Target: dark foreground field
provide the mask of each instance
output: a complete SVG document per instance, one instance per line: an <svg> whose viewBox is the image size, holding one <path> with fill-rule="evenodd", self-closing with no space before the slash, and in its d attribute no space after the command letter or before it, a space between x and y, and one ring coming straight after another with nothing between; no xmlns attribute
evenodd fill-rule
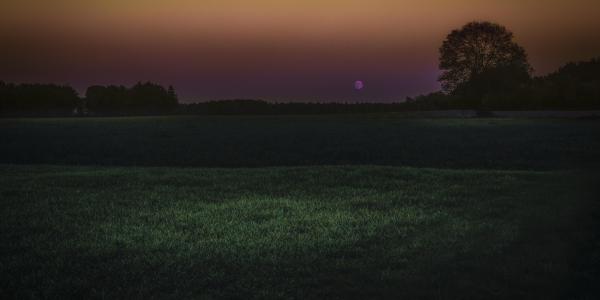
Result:
<svg viewBox="0 0 600 300"><path fill-rule="evenodd" d="M259 117L56 119L0 120L1 153L0 178L0 298L238 298L441 299L474 298L595 299L598 295L599 240L598 165L600 122L591 120L506 120L502 119L404 120L386 116Z"/></svg>
<svg viewBox="0 0 600 300"><path fill-rule="evenodd" d="M0 119L0 163L24 164L113 165L124 166L243 167L335 165L355 165L368 164L444 168L545 170L600 167L600 120L458 119L402 119L393 114L379 115L271 116L106 118L68 119Z"/></svg>

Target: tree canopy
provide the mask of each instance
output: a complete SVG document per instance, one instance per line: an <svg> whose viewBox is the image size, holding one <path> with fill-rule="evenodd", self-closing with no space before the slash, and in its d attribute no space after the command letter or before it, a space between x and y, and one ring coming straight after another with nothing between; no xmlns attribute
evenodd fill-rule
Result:
<svg viewBox="0 0 600 300"><path fill-rule="evenodd" d="M505 89L522 81L529 79L531 71L525 50L514 41L514 35L503 26L489 22L471 22L457 30L453 30L447 37L440 48L440 59L439 66L442 71L440 79L443 91L447 93L466 93L475 98L481 98L487 92L499 89Z"/></svg>

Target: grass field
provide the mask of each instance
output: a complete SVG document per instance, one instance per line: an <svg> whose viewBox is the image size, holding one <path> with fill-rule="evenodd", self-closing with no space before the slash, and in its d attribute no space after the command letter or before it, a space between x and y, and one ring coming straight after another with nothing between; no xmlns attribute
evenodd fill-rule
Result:
<svg viewBox="0 0 600 300"><path fill-rule="evenodd" d="M204 298L285 298L370 299L374 298L479 299L594 299L598 294L598 233L598 159L600 122L588 120L424 119L394 119L392 115L370 116L154 118L60 119L0 120L0 271L0 298Z"/></svg>
<svg viewBox="0 0 600 300"><path fill-rule="evenodd" d="M139 166L258 167L270 166L355 165L365 164L447 168L542 170L600 167L600 123L596 120L463 119L404 119L390 115L269 116L109 118L69 119L0 119L0 163Z"/></svg>

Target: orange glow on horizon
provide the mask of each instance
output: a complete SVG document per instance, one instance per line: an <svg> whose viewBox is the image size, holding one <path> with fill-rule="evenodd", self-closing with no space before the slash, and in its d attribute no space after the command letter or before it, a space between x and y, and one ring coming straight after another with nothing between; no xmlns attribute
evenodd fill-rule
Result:
<svg viewBox="0 0 600 300"><path fill-rule="evenodd" d="M348 74L348 78L379 72L386 77L404 71L407 79L411 74L426 73L416 81L432 81L401 96L434 89L438 49L447 32L473 20L489 20L505 25L515 33L517 41L525 47L537 74L549 73L568 61L588 59L600 55L600 7L596 0L548 1L526 0L459 0L455 1L433 0L406 1L392 0L359 1L323 0L243 0L200 1L184 0L77 1L71 0L41 1L37 0L7 0L0 3L0 36L5 42L0 50L0 63L7 66L0 74L0 79L27 81L56 79L69 82L86 74L90 76L86 82L101 81L112 72L118 72L127 65L131 66L131 78L179 81L198 72L219 73L233 72L245 78L256 75L293 73L301 77L317 72Z"/></svg>

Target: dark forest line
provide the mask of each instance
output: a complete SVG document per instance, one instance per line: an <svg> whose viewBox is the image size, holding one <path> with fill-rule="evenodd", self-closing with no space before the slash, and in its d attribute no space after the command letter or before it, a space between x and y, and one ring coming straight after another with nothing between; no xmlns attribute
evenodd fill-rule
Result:
<svg viewBox="0 0 600 300"><path fill-rule="evenodd" d="M518 86L504 82L511 77L504 74L491 74L482 84L472 83L470 88L479 92L445 93L440 91L407 99L403 102L393 103L280 103L249 99L221 100L187 104L179 103L174 87L166 87L153 83L139 83L129 88L122 86L92 86L88 88L84 97L80 97L71 86L48 84L13 84L0 81L0 116L99 116L132 115L189 114L209 115L222 114L242 115L247 114L313 114L372 113L429 110L476 110L480 111L505 110L600 110L600 59L593 59L589 61L567 64L555 72L545 76L530 78Z"/></svg>

